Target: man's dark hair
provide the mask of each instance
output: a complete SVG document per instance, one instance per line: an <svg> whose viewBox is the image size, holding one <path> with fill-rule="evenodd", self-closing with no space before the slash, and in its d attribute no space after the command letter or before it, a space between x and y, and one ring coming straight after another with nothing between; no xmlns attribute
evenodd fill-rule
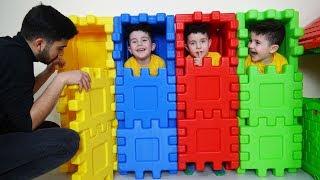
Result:
<svg viewBox="0 0 320 180"><path fill-rule="evenodd" d="M192 33L196 33L207 34L209 38L210 36L210 25L207 23L191 23L193 24L188 24L185 26L184 35L185 43L187 40L188 36Z"/></svg>
<svg viewBox="0 0 320 180"><path fill-rule="evenodd" d="M134 31L141 31L146 33L150 36L151 42L152 40L152 29L150 25L143 23L138 24L129 26L127 30L126 37L128 40L129 41L130 34Z"/></svg>
<svg viewBox="0 0 320 180"><path fill-rule="evenodd" d="M284 38L285 34L285 30L284 26L280 21L276 20L263 20L265 21L260 21L253 24L249 25L249 31L252 32L253 32L258 35L266 35L267 40L269 41L271 45L274 44L278 45L280 46Z"/></svg>
<svg viewBox="0 0 320 180"><path fill-rule="evenodd" d="M74 37L78 32L75 26L70 19L63 15L58 11L52 7L41 4L32 8L26 15L24 18L21 29L21 33L24 38L29 41L39 37L43 38L50 42L55 41L61 40L63 39L68 40Z"/></svg>

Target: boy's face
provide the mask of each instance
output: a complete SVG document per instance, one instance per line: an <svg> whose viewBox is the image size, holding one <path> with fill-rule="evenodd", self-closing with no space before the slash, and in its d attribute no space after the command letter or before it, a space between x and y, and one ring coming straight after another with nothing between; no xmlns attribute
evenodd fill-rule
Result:
<svg viewBox="0 0 320 180"><path fill-rule="evenodd" d="M134 31L130 34L129 39L129 45L128 49L131 54L138 60L142 60L141 61L148 59L149 57L150 59L151 53L155 48L155 43L152 43L151 39L148 33L141 31Z"/></svg>
<svg viewBox="0 0 320 180"><path fill-rule="evenodd" d="M192 57L197 58L201 58L201 59L206 56L207 56L209 49L211 45L211 40L205 32L205 34L198 32L200 33L192 33L188 35L187 40L185 47Z"/></svg>
<svg viewBox="0 0 320 180"><path fill-rule="evenodd" d="M256 33L252 32L251 33L251 38L248 43L249 53L250 54L253 61L256 62L260 61L267 62L272 60L272 55L278 50L279 46L275 44L270 44L270 43L266 36L261 34L257 35Z"/></svg>

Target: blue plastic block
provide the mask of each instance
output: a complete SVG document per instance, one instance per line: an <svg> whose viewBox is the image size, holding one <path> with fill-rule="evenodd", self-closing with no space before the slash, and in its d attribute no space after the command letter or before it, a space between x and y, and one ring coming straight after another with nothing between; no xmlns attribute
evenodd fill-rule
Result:
<svg viewBox="0 0 320 180"><path fill-rule="evenodd" d="M153 178L161 178L161 171L168 171L171 173L177 173L177 139L176 128L160 128L158 120L152 120L151 124L151 128L146 129L142 127L142 122L137 120L138 121L134 121L134 129L118 129L117 132L118 156L118 170L120 174L126 174L129 172L135 172L136 178L140 179L144 177L144 171L151 171L153 175Z"/></svg>
<svg viewBox="0 0 320 180"><path fill-rule="evenodd" d="M141 77L136 77L132 75L132 70L124 67L124 77L116 77L116 102L117 118L119 122L119 129L128 128L132 128L135 126L133 124L134 120L142 120L142 126L146 128L151 126L151 120L159 120L160 127L176 127L176 90L174 82L171 77L169 78L165 69L163 68L159 69L158 76L149 76L149 69L141 69ZM122 122L119 121L124 121L124 125ZM124 85L119 85L122 83Z"/></svg>

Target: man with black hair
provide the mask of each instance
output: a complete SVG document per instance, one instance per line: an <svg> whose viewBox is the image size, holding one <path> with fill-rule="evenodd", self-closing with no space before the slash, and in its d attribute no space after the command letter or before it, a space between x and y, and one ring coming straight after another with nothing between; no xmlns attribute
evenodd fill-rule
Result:
<svg viewBox="0 0 320 180"><path fill-rule="evenodd" d="M75 132L69 129L60 128L57 124L44 120L54 107L64 86L76 84L82 89L90 90L90 78L88 74L79 70L58 73L47 88L38 99L34 101L33 96L44 83L55 71L55 65L62 67L65 63L62 57L64 49L67 45L68 41L77 34L77 30L72 21L50 6L46 6L41 4L32 8L26 15L22 24L21 31L15 37L0 37L0 148L0 179L30 179L36 177L49 171L68 161L76 152L79 146L79 135ZM39 61L47 65L46 69L36 77L34 78L33 63Z"/></svg>

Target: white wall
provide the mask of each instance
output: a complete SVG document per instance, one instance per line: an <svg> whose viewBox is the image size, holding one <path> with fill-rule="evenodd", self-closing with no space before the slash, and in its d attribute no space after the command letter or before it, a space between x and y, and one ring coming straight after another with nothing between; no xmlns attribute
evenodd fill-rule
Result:
<svg viewBox="0 0 320 180"><path fill-rule="evenodd" d="M128 13L134 15L144 12L150 14L155 14L161 12L168 14L179 14L184 13L189 14L195 11L201 11L204 13L208 13L212 11L229 12L244 12L254 8L260 11L268 9L274 9L281 10L289 8L293 8L300 12L300 26L302 27L306 25L316 18L320 16L319 0L233 0L179 0L102 0L42 0L42 4L50 5L54 7L62 13L66 15L73 15L84 16L88 14L91 14L99 16L117 16L123 13ZM28 11L32 7L40 3L40 0L1 0L0 5L0 36L8 35L13 36L20 29L23 18ZM320 83L318 83L320 78L320 72L318 69L320 62L320 56L311 58L307 57L302 58L300 62L300 67L304 74L304 96L309 97L320 97ZM35 74L39 73L44 67L43 65L36 63L35 66ZM51 114L49 119L57 119L57 114Z"/></svg>

